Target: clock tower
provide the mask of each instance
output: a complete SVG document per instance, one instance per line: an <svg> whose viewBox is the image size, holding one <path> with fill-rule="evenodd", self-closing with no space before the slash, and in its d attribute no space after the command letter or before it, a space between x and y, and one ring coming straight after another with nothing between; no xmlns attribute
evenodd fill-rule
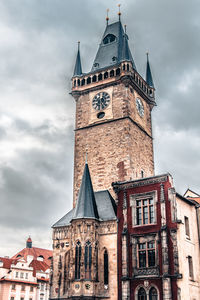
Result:
<svg viewBox="0 0 200 300"><path fill-rule="evenodd" d="M153 143L152 135L151 112L155 104L154 91L154 87L148 57L147 61L146 80L137 71L133 57L128 44L128 36L120 21L107 25L93 64L90 73L82 73L80 53L79 46L78 50L74 72L72 79L72 95L76 102L75 142L74 159L74 207L79 192L86 156L86 152L92 180L94 191L108 190L114 195L112 188L112 182L121 181L127 181L155 175L154 174Z"/></svg>

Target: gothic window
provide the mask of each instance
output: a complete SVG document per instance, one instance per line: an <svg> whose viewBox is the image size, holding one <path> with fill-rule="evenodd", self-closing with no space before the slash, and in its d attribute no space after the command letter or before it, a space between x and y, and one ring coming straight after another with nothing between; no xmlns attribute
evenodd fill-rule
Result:
<svg viewBox="0 0 200 300"><path fill-rule="evenodd" d="M154 223L154 202L152 197L145 199L136 200L136 225L143 225L150 224Z"/></svg>
<svg viewBox="0 0 200 300"><path fill-rule="evenodd" d="M85 278L87 279L91 279L91 272L92 256L92 249L91 242L89 241L87 241L85 247L85 255L84 259L85 267Z"/></svg>
<svg viewBox="0 0 200 300"><path fill-rule="evenodd" d="M112 34L108 34L103 40L103 44L108 44L114 42L116 40L116 36Z"/></svg>
<svg viewBox="0 0 200 300"><path fill-rule="evenodd" d="M187 238L189 239L190 237L189 223L189 221L188 217L185 216L184 218L185 224L185 233Z"/></svg>
<svg viewBox="0 0 200 300"><path fill-rule="evenodd" d="M120 69L119 67L116 71L116 76L120 75Z"/></svg>
<svg viewBox="0 0 200 300"><path fill-rule="evenodd" d="M109 270L108 254L107 250L105 250L104 253L104 284L107 285L108 285L109 281L109 276L108 271L109 273L108 268Z"/></svg>
<svg viewBox="0 0 200 300"><path fill-rule="evenodd" d="M153 287L150 289L149 296L149 300L157 300L158 298L157 290Z"/></svg>
<svg viewBox="0 0 200 300"><path fill-rule="evenodd" d="M98 244L96 244L95 249L96 263L96 281L98 281Z"/></svg>
<svg viewBox="0 0 200 300"><path fill-rule="evenodd" d="M101 72L98 76L98 81L101 81L102 80L102 76Z"/></svg>
<svg viewBox="0 0 200 300"><path fill-rule="evenodd" d="M114 70L111 70L110 73L110 77L113 77L114 75Z"/></svg>
<svg viewBox="0 0 200 300"><path fill-rule="evenodd" d="M138 300L147 300L147 296L145 291L144 288L141 287L138 292Z"/></svg>
<svg viewBox="0 0 200 300"><path fill-rule="evenodd" d="M155 243L154 241L150 241L150 242L139 243L138 246L138 266L139 268L143 268L154 267L155 265Z"/></svg>
<svg viewBox="0 0 200 300"><path fill-rule="evenodd" d="M80 274L81 258L81 243L78 241L76 245L75 252L75 279L80 279Z"/></svg>
<svg viewBox="0 0 200 300"><path fill-rule="evenodd" d="M189 277L192 281L194 278L193 268L193 264L192 257L190 256L188 256L188 260L189 272Z"/></svg>
<svg viewBox="0 0 200 300"><path fill-rule="evenodd" d="M107 79L108 77L108 72L105 72L104 75L104 79Z"/></svg>

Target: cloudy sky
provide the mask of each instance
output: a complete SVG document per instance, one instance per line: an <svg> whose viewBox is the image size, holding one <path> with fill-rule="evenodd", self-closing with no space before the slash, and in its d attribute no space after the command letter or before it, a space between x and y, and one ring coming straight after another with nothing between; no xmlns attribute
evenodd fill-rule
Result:
<svg viewBox="0 0 200 300"><path fill-rule="evenodd" d="M51 248L51 225L66 213L72 207L73 134L75 109L74 100L69 94L77 47L77 40L81 41L82 68L84 72L90 71L105 25L106 8L110 9L110 23L117 20L117 0L0 0L0 199L0 256L11 255L24 247L26 238L31 235L34 246ZM149 51L156 92L157 106L153 112L154 152L157 173L171 172L178 192L183 193L189 187L200 194L199 176L200 170L200 123L199 119L200 103L200 0L121 0L122 23L127 25L130 46L139 72L144 76L146 60L145 52Z"/></svg>

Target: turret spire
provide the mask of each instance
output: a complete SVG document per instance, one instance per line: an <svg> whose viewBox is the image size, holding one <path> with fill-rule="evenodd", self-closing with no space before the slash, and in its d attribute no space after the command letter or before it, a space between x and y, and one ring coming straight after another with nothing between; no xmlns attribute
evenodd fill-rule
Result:
<svg viewBox="0 0 200 300"><path fill-rule="evenodd" d="M80 51L80 40L78 43L78 50L76 60L74 71L74 72L73 76L77 76L82 75L82 68L81 64Z"/></svg>
<svg viewBox="0 0 200 300"><path fill-rule="evenodd" d="M88 165L87 161L86 161L80 189L74 213L73 219L90 218L94 219L98 219L99 217L96 203L92 184Z"/></svg>
<svg viewBox="0 0 200 300"><path fill-rule="evenodd" d="M150 65L149 61L148 52L147 53L147 60L146 75L146 81L149 86L153 88L154 88L153 78L152 77Z"/></svg>
<svg viewBox="0 0 200 300"><path fill-rule="evenodd" d="M121 4L118 4L119 12L118 10L119 22L121 18L121 13L120 8Z"/></svg>
<svg viewBox="0 0 200 300"><path fill-rule="evenodd" d="M109 17L108 14L109 13L109 9L107 9L107 15L106 20L108 26Z"/></svg>

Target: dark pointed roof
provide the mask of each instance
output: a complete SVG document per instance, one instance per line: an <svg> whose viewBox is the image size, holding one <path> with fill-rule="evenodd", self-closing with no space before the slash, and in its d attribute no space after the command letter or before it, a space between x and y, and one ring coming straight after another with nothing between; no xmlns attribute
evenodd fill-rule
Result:
<svg viewBox="0 0 200 300"><path fill-rule="evenodd" d="M73 219L87 218L98 219L99 217L96 204L95 197L91 180L89 169L87 162L86 162L82 179L81 187L80 188L79 193L74 212Z"/></svg>
<svg viewBox="0 0 200 300"><path fill-rule="evenodd" d="M147 60L146 75L146 81L149 86L153 88L154 88L153 78L152 77L151 70L149 62L148 53L147 54Z"/></svg>
<svg viewBox="0 0 200 300"><path fill-rule="evenodd" d="M129 48L128 41L128 37L125 33L120 20L119 21L111 24L107 25L100 44L91 71L93 71L114 65L124 60L127 60L132 62L134 68L135 68L135 64Z"/></svg>
<svg viewBox="0 0 200 300"><path fill-rule="evenodd" d="M76 60L74 71L73 76L77 76L82 75L82 68L81 63L80 52L80 48L79 50L80 46L80 44L78 41L78 50Z"/></svg>
<svg viewBox="0 0 200 300"><path fill-rule="evenodd" d="M100 221L116 220L118 218L116 217L117 209L116 204L114 200L108 190L104 190L102 191L94 192L95 199L97 207L99 218ZM75 209L73 209L70 211L54 224L52 227L55 228L66 226L68 226L70 225L74 215Z"/></svg>

